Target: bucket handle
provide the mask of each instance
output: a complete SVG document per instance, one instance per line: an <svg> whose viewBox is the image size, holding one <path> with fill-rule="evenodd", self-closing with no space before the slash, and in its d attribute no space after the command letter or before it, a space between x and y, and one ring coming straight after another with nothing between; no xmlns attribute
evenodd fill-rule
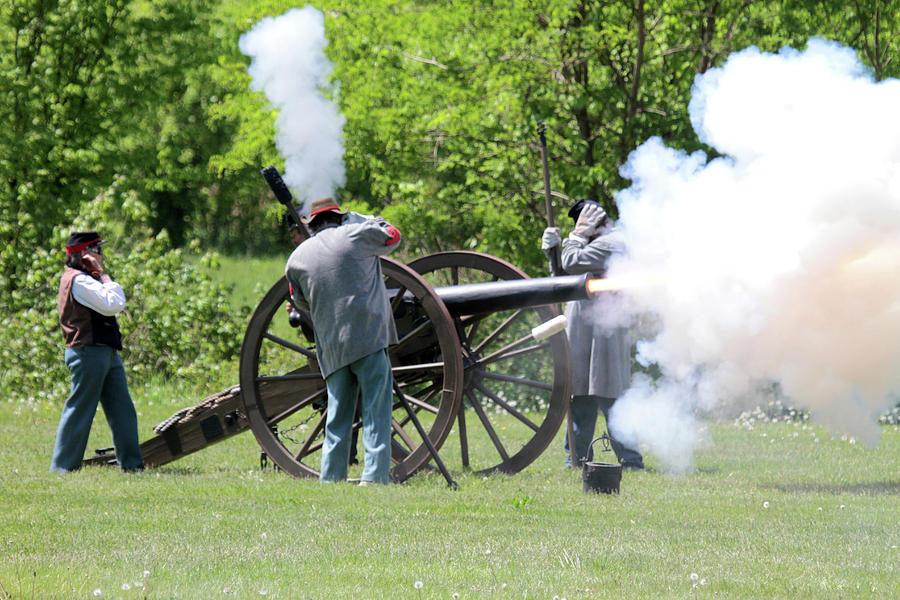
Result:
<svg viewBox="0 0 900 600"><path fill-rule="evenodd" d="M602 451L607 452L612 451L611 443L611 439L608 433L604 432L603 434L593 440L588 448L591 448L591 452L593 452L593 447L596 442L602 441Z"/></svg>

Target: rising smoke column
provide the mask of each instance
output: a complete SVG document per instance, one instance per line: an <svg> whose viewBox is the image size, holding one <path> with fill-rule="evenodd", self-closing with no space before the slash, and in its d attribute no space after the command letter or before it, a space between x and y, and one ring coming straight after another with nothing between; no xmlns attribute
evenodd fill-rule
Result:
<svg viewBox="0 0 900 600"><path fill-rule="evenodd" d="M656 284L630 290L637 309L654 312L662 322L658 336L639 345L639 361L657 363L665 376L656 384L641 376L612 411L610 429L627 441L639 441L675 469L690 469L693 449L698 442L694 412L713 411L777 386L790 402L810 410L816 421L874 445L880 436L876 417L897 400L891 396L900 386L900 80L875 82L852 50L815 38L803 52L787 48L774 55L751 48L731 56L725 65L697 77L689 107L692 124L700 139L724 156L710 161L702 152L687 154L652 138L634 151L621 172L634 183L616 196L631 255L612 267L611 276L649 276Z"/></svg>
<svg viewBox="0 0 900 600"><path fill-rule="evenodd" d="M326 40L323 13L308 5L301 9L292 9L280 16L264 18L239 39L240 52L252 58L248 71L252 78L251 89L263 92L278 112L276 120L276 146L285 161L284 180L307 203L319 198L333 196L345 182L343 135L344 118L333 101L325 95L336 96L337 88L329 82L333 66L325 54Z"/></svg>

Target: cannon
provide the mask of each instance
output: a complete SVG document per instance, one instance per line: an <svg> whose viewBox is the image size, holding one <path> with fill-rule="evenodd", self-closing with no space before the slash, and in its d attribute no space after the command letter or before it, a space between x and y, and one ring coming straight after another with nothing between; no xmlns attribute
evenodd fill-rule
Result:
<svg viewBox="0 0 900 600"><path fill-rule="evenodd" d="M535 460L552 441L566 415L570 390L570 359L565 332L559 332L544 340L535 340L531 330L559 315L556 304L589 297L587 275L531 279L504 260L473 252L448 252L425 256L406 265L383 257L382 270L391 300L400 343L389 348L396 383L392 441L392 480L403 481L433 458L413 423L420 419L434 448L442 448L455 425L458 433L453 444L463 468L484 472L516 473ZM266 294L251 318L241 350L240 380L245 416L263 451L279 468L295 476L316 476L325 422L325 383L316 366L314 350L297 341L301 334L291 328L284 309L288 300L288 283L283 277ZM414 414L407 414L403 400L411 406ZM308 316L304 314L305 330L309 332Z"/></svg>
<svg viewBox="0 0 900 600"><path fill-rule="evenodd" d="M459 467L480 472L517 473L537 459L555 437L567 413L570 390L570 356L565 332L535 341L531 330L558 317L558 303L590 297L587 275L532 279L508 262L483 253L456 251L429 255L405 264L383 257L382 270L391 299L400 342L389 349L397 388L415 414L409 415L398 397L395 405L392 442L393 480L403 481L428 463L432 457L411 418L419 417L434 448L441 448L456 426L451 452L459 457ZM301 313L301 328L293 327L287 314L288 284L282 277L269 289L256 308L245 333L240 356L240 383L177 412L154 429L158 435L141 444L147 467L160 466L251 428L263 452L261 457L294 476L317 476L325 417L325 383L318 370L308 315ZM108 447L84 462L88 464L114 464L115 456Z"/></svg>
<svg viewBox="0 0 900 600"><path fill-rule="evenodd" d="M591 297L587 275L529 279L525 273L502 259L476 252L457 251L432 254L405 264L382 257L382 269L400 341L388 349L393 367L395 400L392 424L392 480L402 482L434 459L450 481L437 452L447 444L462 468L483 473L495 472L516 473L532 463L551 444L568 412L571 379L569 347L563 331L539 340L531 332L559 316L558 304ZM174 415L154 428L157 435L142 444L146 466L153 467L167 463L251 428L262 450L261 459L294 476L317 476L325 422L326 388L315 358L312 325L306 313L287 315L288 283L282 276L262 298L251 317L240 351L240 383ZM273 166L261 172L295 224L300 222L289 191ZM111 448L105 448L84 463L115 464ZM448 441L454 426L458 434Z"/></svg>

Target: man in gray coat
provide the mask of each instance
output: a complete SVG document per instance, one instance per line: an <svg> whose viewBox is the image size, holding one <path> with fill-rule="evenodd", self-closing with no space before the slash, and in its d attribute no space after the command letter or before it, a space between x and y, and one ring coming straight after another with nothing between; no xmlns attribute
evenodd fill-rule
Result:
<svg viewBox="0 0 900 600"><path fill-rule="evenodd" d="M570 448L571 440L566 439L567 465L581 466L584 461L592 459L591 443L599 410L608 418L609 410L615 401L630 386L630 341L627 327L615 313L616 292L605 292L595 299L567 303L566 312L568 319L567 334L571 348L573 381L572 414L575 456L572 461ZM574 229L563 243L561 258L562 267L569 274L591 273L599 277L605 276L609 259L615 254L624 252L625 248L621 233L613 227L604 210L595 201L579 200L568 213L576 222ZM643 460L639 452L625 446L610 436L611 445L619 461L626 468L643 469ZM547 228L542 238L542 248L546 252L560 243L559 228Z"/></svg>
<svg viewBox="0 0 900 600"><path fill-rule="evenodd" d="M312 236L300 244L289 257L286 267L286 275L291 291L291 300L296 307L308 311L315 331L315 346L321 372L326 382L328 398L320 482L344 481L347 476L351 434L358 394L361 399L365 456L360 485L389 482L393 375L387 347L397 342L397 334L380 265L380 258L397 248L401 237L399 231L379 217L369 217L341 210L331 197L312 202L309 216L301 219L309 225Z"/></svg>

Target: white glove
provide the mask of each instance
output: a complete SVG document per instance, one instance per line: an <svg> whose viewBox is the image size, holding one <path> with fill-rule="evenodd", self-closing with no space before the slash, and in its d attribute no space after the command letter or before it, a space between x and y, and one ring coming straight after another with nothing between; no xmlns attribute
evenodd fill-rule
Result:
<svg viewBox="0 0 900 600"><path fill-rule="evenodd" d="M572 233L585 239L589 239L600 231L606 216L605 210L594 204L588 204L581 212Z"/></svg>
<svg viewBox="0 0 900 600"><path fill-rule="evenodd" d="M558 227L549 227L544 230L541 240L541 250L548 250L559 245L561 241L560 230Z"/></svg>

